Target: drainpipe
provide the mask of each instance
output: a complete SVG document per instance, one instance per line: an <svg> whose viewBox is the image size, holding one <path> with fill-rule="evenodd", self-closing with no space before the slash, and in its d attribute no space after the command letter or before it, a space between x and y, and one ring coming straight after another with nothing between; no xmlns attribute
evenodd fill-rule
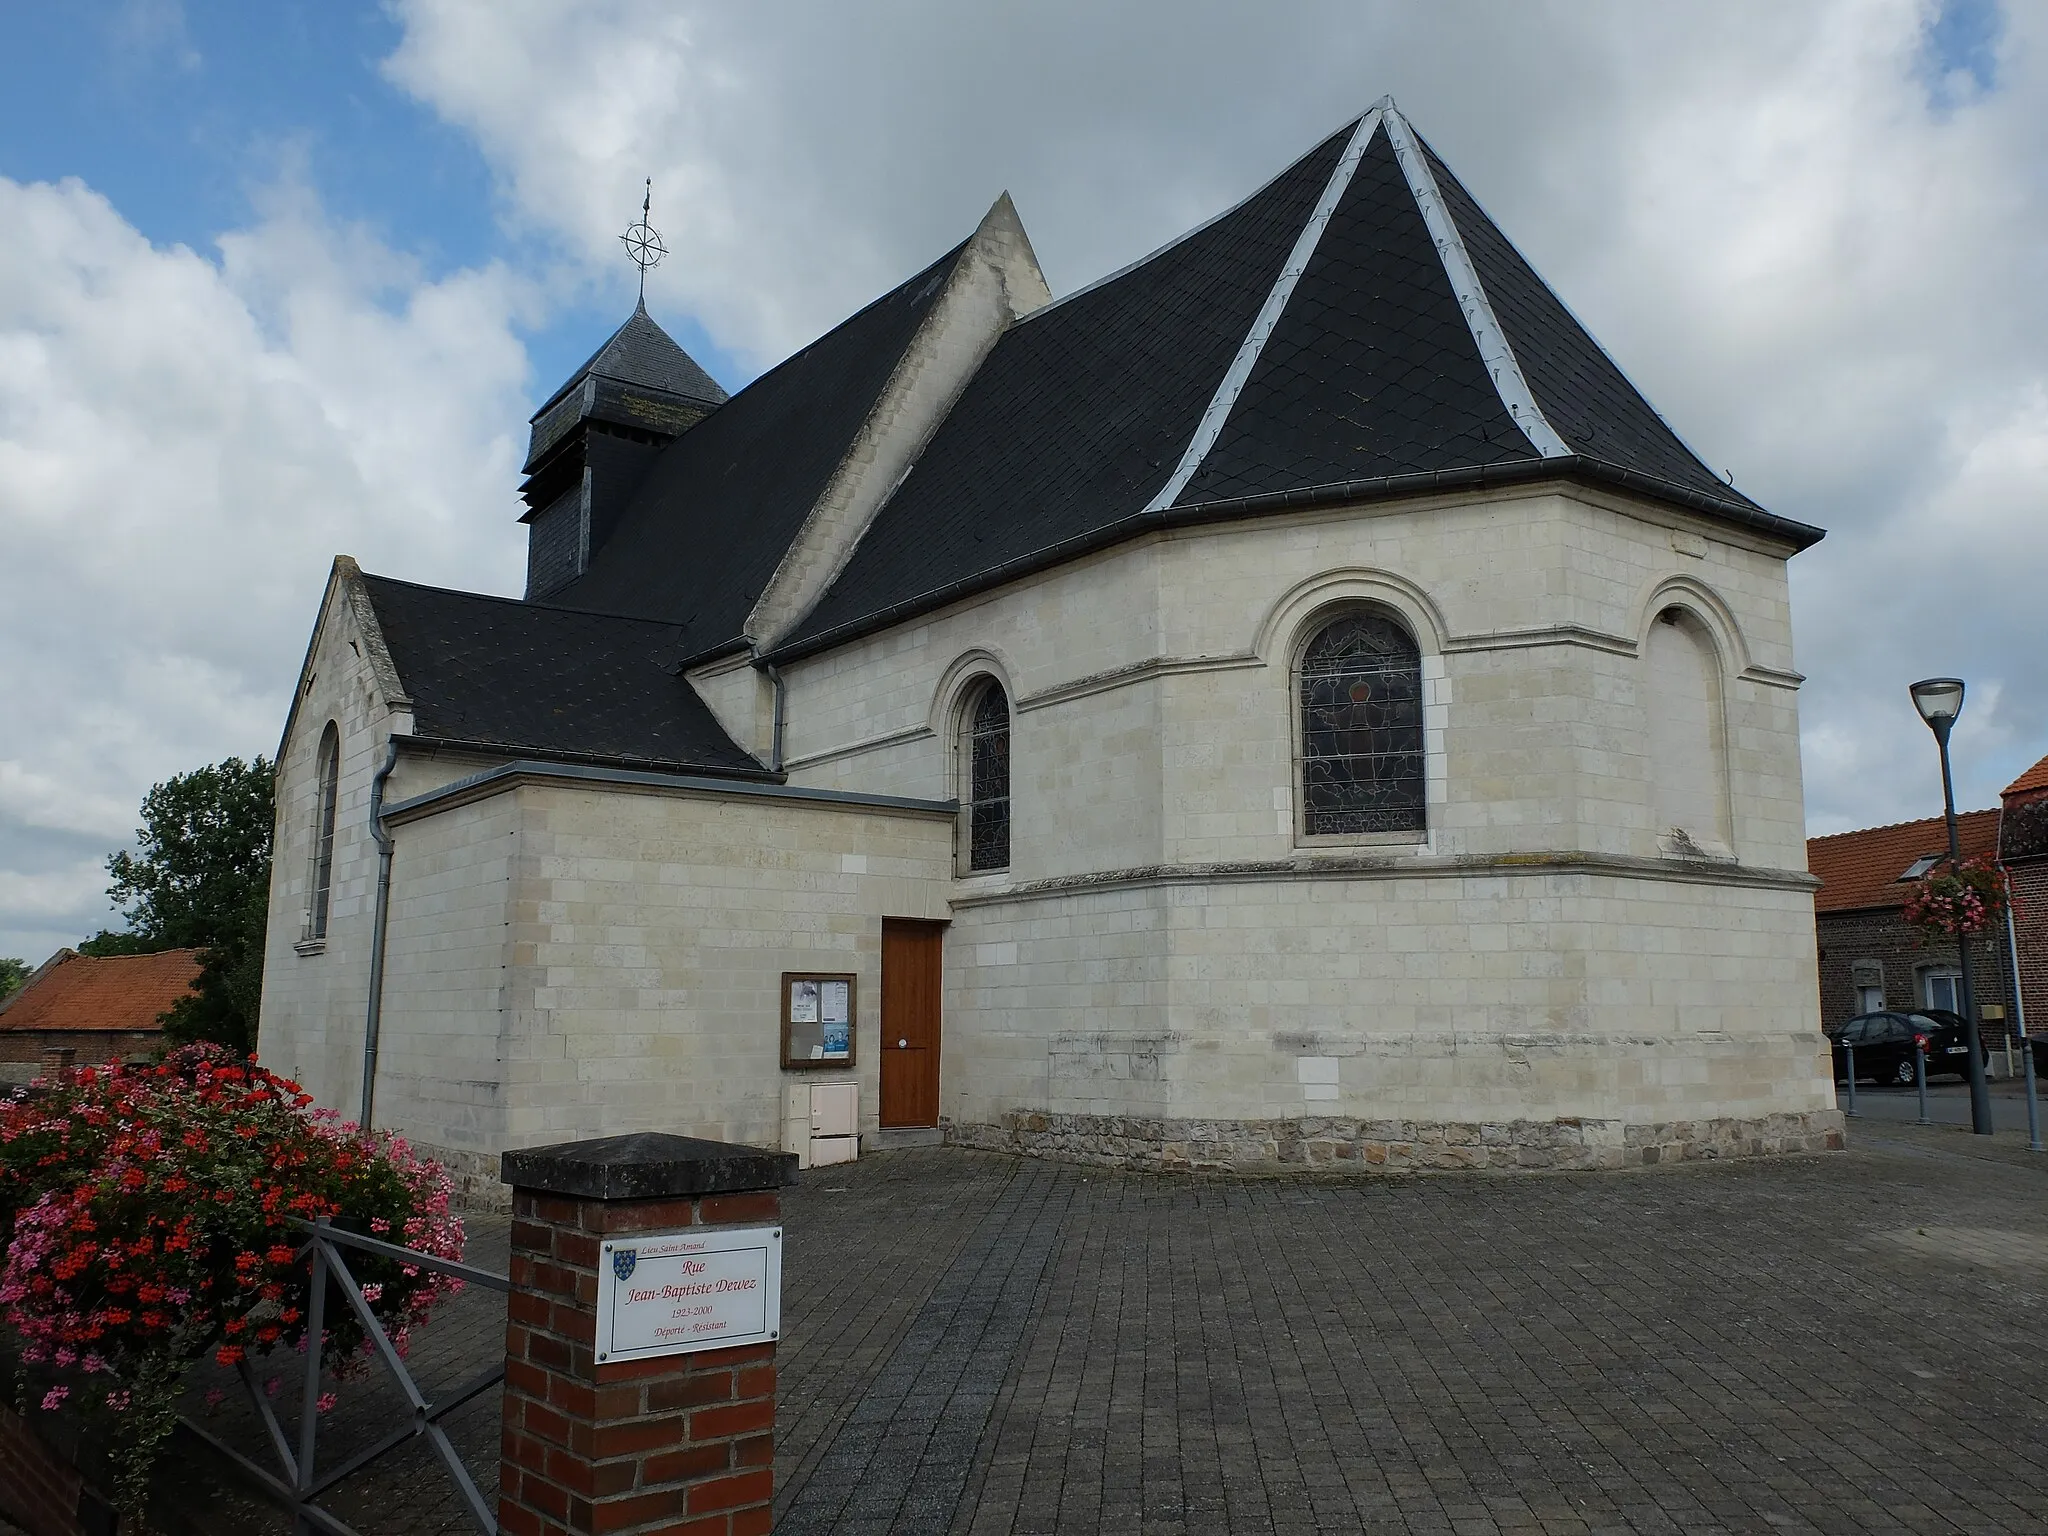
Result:
<svg viewBox="0 0 2048 1536"><path fill-rule="evenodd" d="M388 740L386 760L371 781L369 828L378 850L378 863L364 1048L364 1058L359 1127L366 1136L371 1129L375 1080L378 1060L382 993L393 847L393 840L383 822L384 789L399 756L396 738Z"/></svg>
<svg viewBox="0 0 2048 1536"><path fill-rule="evenodd" d="M771 662L756 662L763 669L773 688L773 720L770 771L778 773L783 772L784 734L786 697L786 684L777 666Z"/></svg>

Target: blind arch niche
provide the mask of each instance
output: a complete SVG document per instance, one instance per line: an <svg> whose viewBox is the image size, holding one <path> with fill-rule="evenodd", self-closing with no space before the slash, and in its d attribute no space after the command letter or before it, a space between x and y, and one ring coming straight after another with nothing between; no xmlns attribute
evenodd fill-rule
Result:
<svg viewBox="0 0 2048 1536"><path fill-rule="evenodd" d="M1681 607L1665 607L1650 626L1645 652L1650 800L1660 851L1679 854L1700 853L1726 857L1732 852L1722 665L1712 634L1700 617Z"/></svg>

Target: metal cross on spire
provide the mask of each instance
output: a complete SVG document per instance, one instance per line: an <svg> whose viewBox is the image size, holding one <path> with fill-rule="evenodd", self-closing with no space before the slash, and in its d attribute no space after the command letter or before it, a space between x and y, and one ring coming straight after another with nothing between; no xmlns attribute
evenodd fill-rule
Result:
<svg viewBox="0 0 2048 1536"><path fill-rule="evenodd" d="M668 252L659 235L647 221L651 208L651 177L646 186L641 219L629 227L620 238L626 246L629 256L640 270L640 299L644 303L645 279L648 270L659 263Z"/></svg>

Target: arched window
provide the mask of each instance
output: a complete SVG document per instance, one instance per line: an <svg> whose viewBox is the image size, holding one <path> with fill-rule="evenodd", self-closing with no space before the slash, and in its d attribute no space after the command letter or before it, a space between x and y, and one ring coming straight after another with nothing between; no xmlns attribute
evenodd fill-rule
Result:
<svg viewBox="0 0 2048 1536"><path fill-rule="evenodd" d="M1007 869L1010 861L1010 717L1007 696L999 683L990 678L973 697L963 716L963 755L966 809L967 868L972 872Z"/></svg>
<svg viewBox="0 0 2048 1536"><path fill-rule="evenodd" d="M318 758L318 786L312 845L306 937L310 939L323 939L327 934L330 903L338 774L338 728L331 721L322 736Z"/></svg>
<svg viewBox="0 0 2048 1536"><path fill-rule="evenodd" d="M1373 611L1357 610L1341 614L1324 625L1308 643L1300 666L1302 828L1309 835L1340 835L1426 829L1423 725L1419 648L1396 621Z"/></svg>
<svg viewBox="0 0 2048 1536"><path fill-rule="evenodd" d="M1668 851L1726 853L1730 845L1725 741L1719 656L1711 634L1701 620L1683 608L1665 608L1652 625L1645 648L1649 687L1648 716L1652 808L1660 845Z"/></svg>

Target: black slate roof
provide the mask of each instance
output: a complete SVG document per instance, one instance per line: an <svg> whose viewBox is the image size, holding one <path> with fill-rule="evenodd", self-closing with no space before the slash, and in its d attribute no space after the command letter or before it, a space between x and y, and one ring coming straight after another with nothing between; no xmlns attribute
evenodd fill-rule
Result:
<svg viewBox="0 0 2048 1536"><path fill-rule="evenodd" d="M1687 448L1428 146L1422 148L1496 316L1513 343L1516 358L1547 421L1574 451L1719 499L1737 508L1761 509L1706 466Z"/></svg>
<svg viewBox="0 0 2048 1536"><path fill-rule="evenodd" d="M646 311L643 298L627 321L532 415L536 421L591 374L661 391L716 406L728 399L727 392L656 323Z"/></svg>
<svg viewBox="0 0 2048 1536"><path fill-rule="evenodd" d="M674 670L682 655L678 626L434 588L368 575L363 578L402 683L413 702L415 736L485 748L764 778L767 770L731 740L686 680Z"/></svg>
<svg viewBox="0 0 2048 1536"><path fill-rule="evenodd" d="M1223 372L1236 353L1350 136L1348 128L1333 136L1232 212L1125 272L1018 321L998 342L901 486L862 538L839 579L790 639L795 644L908 598L1067 540L1141 508L1172 474Z"/></svg>
<svg viewBox="0 0 2048 1536"><path fill-rule="evenodd" d="M1338 166L1357 124L1331 137L1237 209L1116 277L1022 320L1003 337L821 602L774 654L790 658L1175 519L1257 513L1248 501L1383 494L1571 475L1619 483L1808 544L1820 533L1767 514L1702 464L1671 431L1425 144L1415 139L1534 400L1564 448L1547 458L1517 420L1481 349L1385 124L1376 125L1268 334L1247 340L1250 327ZM1213 396L1228 406L1219 432L1169 506L1155 506ZM1257 342L1256 358L1234 396L1220 389L1241 347Z"/></svg>
<svg viewBox="0 0 2048 1536"><path fill-rule="evenodd" d="M961 248L957 248L755 381L664 450L585 573L546 599L550 604L656 619L679 626L693 649L704 650L740 636L748 614L858 433L891 373L942 289Z"/></svg>

